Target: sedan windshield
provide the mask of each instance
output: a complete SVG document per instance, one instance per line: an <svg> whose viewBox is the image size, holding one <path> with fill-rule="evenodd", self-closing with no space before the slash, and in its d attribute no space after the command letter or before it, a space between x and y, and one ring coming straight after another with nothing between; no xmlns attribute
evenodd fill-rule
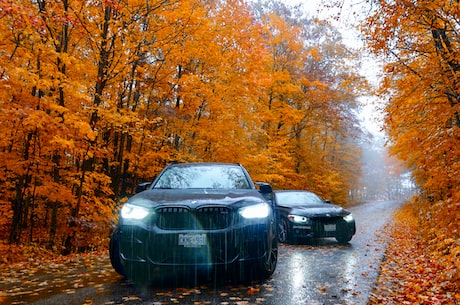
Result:
<svg viewBox="0 0 460 305"><path fill-rule="evenodd" d="M217 166L176 166L168 168L159 178L153 188L158 189L182 189L199 188L222 189L250 189L251 187L248 178L239 166Z"/></svg>
<svg viewBox="0 0 460 305"><path fill-rule="evenodd" d="M316 195L312 193L308 192L278 192L274 195L276 196L276 200L279 204L292 206L296 206L311 205L320 204L324 203L324 201Z"/></svg>

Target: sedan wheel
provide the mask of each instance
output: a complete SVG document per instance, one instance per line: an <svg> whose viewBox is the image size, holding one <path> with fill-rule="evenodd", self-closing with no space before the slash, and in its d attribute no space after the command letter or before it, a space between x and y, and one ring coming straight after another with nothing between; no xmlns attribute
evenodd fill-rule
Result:
<svg viewBox="0 0 460 305"><path fill-rule="evenodd" d="M337 229L336 238L337 242L341 244L345 244L349 242L352 239L353 235L354 234L351 234L348 226L346 222L342 221L344 222L341 222L337 223Z"/></svg>
<svg viewBox="0 0 460 305"><path fill-rule="evenodd" d="M279 225L278 234L278 241L281 243L287 243L289 239L288 237L289 231L288 231L289 226L286 220L284 218Z"/></svg>
<svg viewBox="0 0 460 305"><path fill-rule="evenodd" d="M347 236L344 234L340 234L336 236L336 238L337 242L341 244L345 244L349 242L352 238L351 236Z"/></svg>

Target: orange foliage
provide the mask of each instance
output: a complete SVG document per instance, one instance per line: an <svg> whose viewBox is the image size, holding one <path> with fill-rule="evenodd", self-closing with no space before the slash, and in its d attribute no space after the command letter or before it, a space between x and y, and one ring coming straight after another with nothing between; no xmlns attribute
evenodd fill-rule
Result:
<svg viewBox="0 0 460 305"><path fill-rule="evenodd" d="M406 161L406 165L413 170L413 175L426 196L436 199L446 198L459 191L460 121L459 113L460 107L458 74L460 70L460 66L458 61L460 48L456 31L459 16L458 3L446 1L405 1L396 3L383 1L366 25L370 27L370 31L366 30L368 40L375 53L387 55L386 73L381 85L382 97L390 101L385 107L386 115L386 129L390 138L391 152Z"/></svg>
<svg viewBox="0 0 460 305"><path fill-rule="evenodd" d="M414 274L420 274L407 286L407 290L404 294L409 302L428 304L439 291L453 289L459 291L460 232L459 228L460 176L460 86L459 78L460 66L459 20L460 14L458 1L380 1L373 15L369 17L364 29L373 52L386 56L385 76L381 84L382 97L388 100L386 107L386 129L389 135L390 151L405 162L406 167L410 168L421 193L414 199L419 213L404 213L420 222L417 227L411 223L405 226L413 244L415 254L409 256L416 262L411 264ZM441 300L447 304L459 303L460 296L456 293L451 300ZM425 278L434 278L435 287L431 287ZM398 238L398 242L404 242Z"/></svg>
<svg viewBox="0 0 460 305"><path fill-rule="evenodd" d="M381 1L376 9L375 14L369 17L366 24L366 32L369 43L375 53L385 55L387 64L381 87L381 94L388 102L385 107L386 115L386 129L389 136L390 151L405 162L406 166L410 169L420 191L420 196L415 199L420 212L417 216L423 229L420 242L427 245L433 254L434 258L444 271L442 275L445 281L452 280L457 284L459 279L458 271L460 230L459 231L460 197L460 85L458 77L460 70L460 48L458 32L460 12L458 2L452 1L405 1L391 2Z"/></svg>
<svg viewBox="0 0 460 305"><path fill-rule="evenodd" d="M344 57L347 51L331 26L305 18L293 18L290 11L273 6L265 10L255 10L239 0L218 2L194 0L149 2L141 1L113 1L96 4L85 1L20 1L0 1L0 63L0 126L4 135L0 140L0 239L13 244L35 244L63 253L105 247L120 199L132 194L137 184L150 179L171 161L211 161L240 162L248 168L254 179L271 182L277 188L307 188L318 191L326 197L346 204L348 191L359 182L359 150L354 136L358 134L354 110L357 106L356 97L364 84Z"/></svg>

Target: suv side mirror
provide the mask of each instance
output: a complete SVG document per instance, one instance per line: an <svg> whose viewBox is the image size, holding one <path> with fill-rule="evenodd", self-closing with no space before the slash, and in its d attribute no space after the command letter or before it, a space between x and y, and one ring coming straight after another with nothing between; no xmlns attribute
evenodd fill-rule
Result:
<svg viewBox="0 0 460 305"><path fill-rule="evenodd" d="M263 182L255 182L259 189L259 191L266 200L272 204L273 204L273 190L271 184Z"/></svg>
<svg viewBox="0 0 460 305"><path fill-rule="evenodd" d="M139 193L143 191L148 189L151 186L152 182L144 182L139 184L138 184L135 190L135 193Z"/></svg>
<svg viewBox="0 0 460 305"><path fill-rule="evenodd" d="M264 182L256 182L256 186L257 184L259 187L259 192L263 194L267 194L272 193L273 190L271 184Z"/></svg>

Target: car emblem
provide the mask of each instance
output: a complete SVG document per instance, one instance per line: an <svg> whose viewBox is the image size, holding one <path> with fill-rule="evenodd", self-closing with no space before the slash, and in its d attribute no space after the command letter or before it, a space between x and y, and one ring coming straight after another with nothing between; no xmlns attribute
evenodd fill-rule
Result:
<svg viewBox="0 0 460 305"><path fill-rule="evenodd" d="M326 216L327 217L331 217L331 214L327 213Z"/></svg>
<svg viewBox="0 0 460 305"><path fill-rule="evenodd" d="M192 200L191 203L193 204L195 204L199 201L195 200Z"/></svg>

